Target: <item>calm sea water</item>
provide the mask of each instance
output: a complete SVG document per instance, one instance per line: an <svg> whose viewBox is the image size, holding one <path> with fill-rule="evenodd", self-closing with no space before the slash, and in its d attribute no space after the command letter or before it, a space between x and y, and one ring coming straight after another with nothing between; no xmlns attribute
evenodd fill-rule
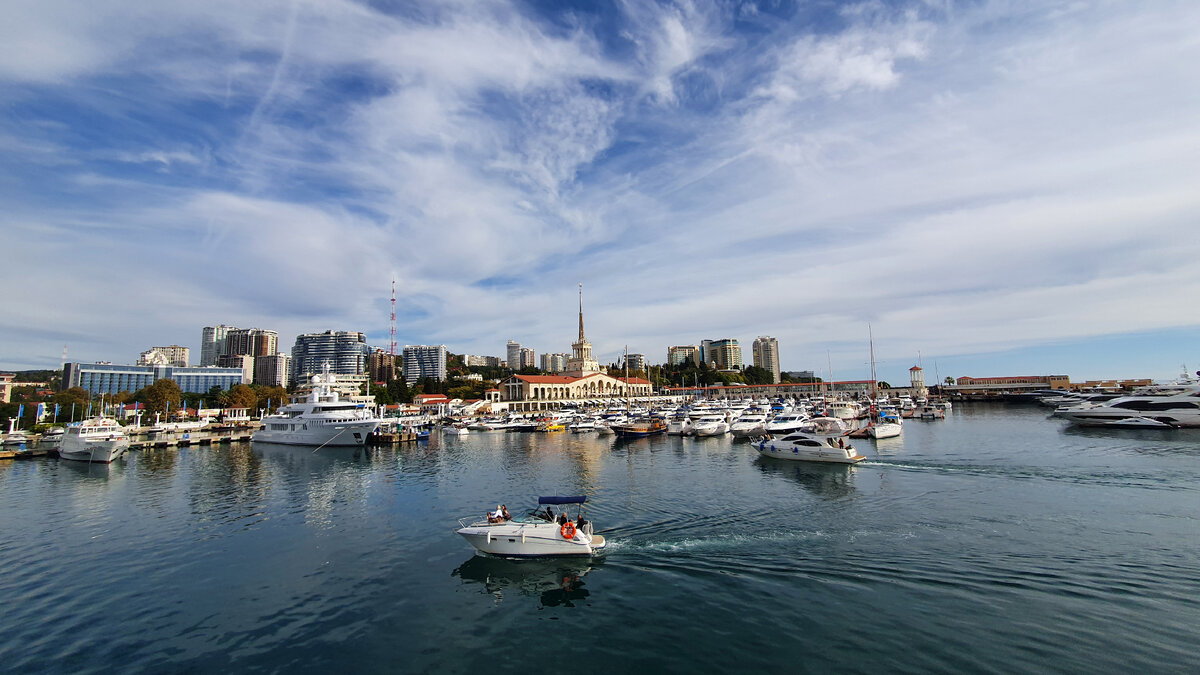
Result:
<svg viewBox="0 0 1200 675"><path fill-rule="evenodd" d="M1037 407L960 405L945 422L908 421L901 439L855 441L870 459L857 467L828 467L760 459L748 445L727 439L656 438L633 441L559 434L475 434L393 449L359 451L247 445L138 452L109 467L45 460L0 463L0 663L5 671L110 672L502 672L522 670L709 672L1015 672L1196 672L1200 630L1200 431L1094 431L1065 426ZM590 518L612 543L605 556L588 561L509 561L482 557L452 532L458 517L480 514L502 501L513 511L533 505L538 494L588 494Z"/></svg>

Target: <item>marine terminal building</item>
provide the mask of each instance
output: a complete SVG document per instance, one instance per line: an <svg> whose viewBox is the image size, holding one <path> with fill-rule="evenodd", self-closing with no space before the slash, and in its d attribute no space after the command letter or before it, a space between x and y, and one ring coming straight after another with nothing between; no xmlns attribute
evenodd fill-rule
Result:
<svg viewBox="0 0 1200 675"><path fill-rule="evenodd" d="M641 378L615 378L603 373L599 364L592 356L592 346L585 337L582 307L582 292L580 287L578 339L572 346L573 352L562 375L514 375L501 384L501 401L507 403L508 410L523 411L554 410L569 402L575 403L617 397L641 397L652 395L651 382Z"/></svg>

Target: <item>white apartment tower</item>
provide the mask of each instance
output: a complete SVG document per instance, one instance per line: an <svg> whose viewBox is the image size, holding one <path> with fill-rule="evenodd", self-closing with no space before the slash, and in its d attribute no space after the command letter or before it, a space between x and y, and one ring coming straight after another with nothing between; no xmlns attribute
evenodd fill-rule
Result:
<svg viewBox="0 0 1200 675"><path fill-rule="evenodd" d="M432 346L420 345L406 345L403 350L403 365L404 379L411 384L427 377L443 382L447 377L447 347L443 345Z"/></svg>
<svg viewBox="0 0 1200 675"><path fill-rule="evenodd" d="M781 375L778 345L776 338L764 336L760 336L753 341L753 365L771 372L773 379L773 383L778 384L781 380Z"/></svg>

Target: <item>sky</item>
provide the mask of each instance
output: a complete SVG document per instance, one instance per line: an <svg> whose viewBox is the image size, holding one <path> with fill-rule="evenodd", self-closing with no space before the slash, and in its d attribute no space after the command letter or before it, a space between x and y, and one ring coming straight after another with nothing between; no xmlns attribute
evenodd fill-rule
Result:
<svg viewBox="0 0 1200 675"><path fill-rule="evenodd" d="M569 352L576 335L580 283L589 341L603 364L628 350L662 363L668 346L737 337L747 364L757 335L778 338L782 367L842 379L868 378L872 341L879 378L896 383L917 363L941 377L1064 374L1076 379L1169 377L1200 366L1200 2L1083 0L612 2L448 0L442 2L61 0L8 0L0 38L0 371L60 367L64 345L68 361L130 363L151 346L182 344L198 359L202 327L220 324L277 330L285 351L298 333L359 330L386 349L394 278L398 344L445 344L452 352L503 356L509 338L542 352Z"/></svg>

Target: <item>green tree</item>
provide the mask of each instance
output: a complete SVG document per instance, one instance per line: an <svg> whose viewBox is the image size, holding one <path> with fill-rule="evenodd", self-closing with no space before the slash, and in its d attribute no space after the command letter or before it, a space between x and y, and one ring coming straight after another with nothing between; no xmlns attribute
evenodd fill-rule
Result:
<svg viewBox="0 0 1200 675"><path fill-rule="evenodd" d="M255 408L266 410L272 412L288 402L288 393L285 388L277 386L261 386L256 388L257 401Z"/></svg>
<svg viewBox="0 0 1200 675"><path fill-rule="evenodd" d="M178 385L174 380L163 378L136 393L134 398L146 404L146 414L152 418L155 414L168 412L170 410L177 410L180 406L182 395Z"/></svg>
<svg viewBox="0 0 1200 675"><path fill-rule="evenodd" d="M772 384L774 381L773 373L761 367L752 365L746 367L743 371L743 377L746 383L751 384Z"/></svg>
<svg viewBox="0 0 1200 675"><path fill-rule="evenodd" d="M228 391L228 408L244 408L253 411L257 408L258 397L256 393L249 385L243 384L236 384Z"/></svg>

